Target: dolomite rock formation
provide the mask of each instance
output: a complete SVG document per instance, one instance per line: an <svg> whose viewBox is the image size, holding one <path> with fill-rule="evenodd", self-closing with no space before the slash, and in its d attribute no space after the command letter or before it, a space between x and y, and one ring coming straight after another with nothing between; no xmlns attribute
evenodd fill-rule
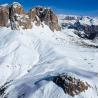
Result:
<svg viewBox="0 0 98 98"><path fill-rule="evenodd" d="M20 4L16 2L13 3L13 8L15 12L16 13L22 15L20 14L24 14L24 10L21 4Z"/></svg>
<svg viewBox="0 0 98 98"><path fill-rule="evenodd" d="M35 23L36 26L39 26L43 24L43 23L47 25L52 31L56 31L54 30L59 31L60 29L60 28L58 24L58 18L50 8L39 7L35 7L31 9L28 13L24 12L24 10L21 4L20 4L16 2L13 3L13 4L5 6L0 6L0 26L7 26L7 25L11 26L12 31L13 30L21 28L24 29L30 29L34 26L31 24ZM8 22L9 21L11 22Z"/></svg>
<svg viewBox="0 0 98 98"><path fill-rule="evenodd" d="M0 6L0 26L7 26L9 17L9 11L8 6Z"/></svg>
<svg viewBox="0 0 98 98"><path fill-rule="evenodd" d="M51 30L54 31L54 30L59 31L60 29L59 25L58 24L58 19L56 15L54 13L50 8L36 7L32 9L31 9L29 13L29 15L30 19L34 22L35 20L37 26L38 25L39 26L43 21L46 25L48 25Z"/></svg>
<svg viewBox="0 0 98 98"><path fill-rule="evenodd" d="M69 95L74 97L76 95L81 94L79 93L83 92L89 88L91 86L87 83L82 81L71 76L64 74L60 74L62 75L56 76L54 77L53 82L55 83L64 90L65 93Z"/></svg>

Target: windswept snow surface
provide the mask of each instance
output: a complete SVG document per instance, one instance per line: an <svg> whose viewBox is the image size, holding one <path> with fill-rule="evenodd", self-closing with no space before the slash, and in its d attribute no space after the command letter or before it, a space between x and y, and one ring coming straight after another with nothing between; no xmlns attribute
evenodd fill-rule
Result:
<svg viewBox="0 0 98 98"><path fill-rule="evenodd" d="M52 32L48 27L44 25L44 28L40 27L32 26L34 27L30 30L19 30L13 31L8 28L0 28L0 86L5 85L3 84L8 83L7 85L8 87L3 95L0 96L0 98L72 98L72 97L67 94L64 93L63 89L59 87L51 81L47 81L47 79L46 78L58 75L58 74L65 73L73 76L85 82L86 81L91 86L88 90L77 95L73 98L96 98L98 97L98 59L97 61L98 55L98 50L97 48L89 47L84 46L86 45L79 44L85 42L88 44L93 44L85 40L85 41L79 38L74 34L72 30L66 29L61 32Z"/></svg>

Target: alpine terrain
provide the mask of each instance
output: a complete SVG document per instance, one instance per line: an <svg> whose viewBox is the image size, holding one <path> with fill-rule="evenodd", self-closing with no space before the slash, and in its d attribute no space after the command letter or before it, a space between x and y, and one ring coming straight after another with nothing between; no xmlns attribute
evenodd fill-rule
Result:
<svg viewBox="0 0 98 98"><path fill-rule="evenodd" d="M52 9L50 8L39 6L33 7L27 12L25 12L23 6L17 2L10 4L4 4L0 5L0 98L98 98L98 17L83 16L65 15L56 15Z"/></svg>

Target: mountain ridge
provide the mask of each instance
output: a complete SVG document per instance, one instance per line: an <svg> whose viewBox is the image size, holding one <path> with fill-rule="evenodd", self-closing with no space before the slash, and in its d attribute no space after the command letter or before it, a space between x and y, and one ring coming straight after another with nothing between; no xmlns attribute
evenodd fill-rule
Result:
<svg viewBox="0 0 98 98"><path fill-rule="evenodd" d="M3 5L2 4L3 8L1 7L0 11L0 18L4 18L3 20L8 19L8 24L6 25L7 22L5 20L3 24L0 19L0 23L4 26L0 26L0 98L97 98L98 96L98 59L97 61L98 55L98 37L96 36L92 39L88 38L89 34L88 33L92 34L92 32L98 34L97 29L93 29L92 25L93 26L96 27L96 25L91 23L90 25L90 19L94 19L95 18L84 17L82 18L77 16L73 17L68 17L70 16L64 17L58 17L51 9L40 7L34 7L30 14L26 13L24 13L24 11L20 5L16 6L16 2L14 6L16 8L15 9L13 13L13 6L10 6L10 9L5 7L7 5ZM1 12L5 13L4 14L4 17L1 17L2 16ZM9 16L9 9L11 11ZM58 31L58 29L60 25L60 29ZM6 19L7 14L8 16Z"/></svg>
<svg viewBox="0 0 98 98"><path fill-rule="evenodd" d="M40 26L38 25L43 25L42 22L47 25L49 26L49 27L52 31L56 30L59 31L60 29L59 25L58 24L58 19L56 15L54 13L50 8L38 7L31 8L29 12L27 13L25 12L22 6L22 5L17 2L12 3L14 4L8 5L1 5L0 10L1 8L0 13L1 13L0 22L0 26L12 25L11 26L12 30L13 29L17 28L16 29L20 27L24 29L31 29L33 25L32 23L36 22L35 23L35 25ZM10 19L10 25L8 22Z"/></svg>

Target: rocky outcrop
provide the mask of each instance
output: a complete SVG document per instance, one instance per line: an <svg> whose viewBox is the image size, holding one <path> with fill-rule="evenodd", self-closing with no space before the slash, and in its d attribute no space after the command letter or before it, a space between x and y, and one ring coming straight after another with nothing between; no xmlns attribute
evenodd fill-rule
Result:
<svg viewBox="0 0 98 98"><path fill-rule="evenodd" d="M75 79L75 78L65 74L60 74L62 75L56 76L54 77L53 82L55 83L64 90L65 93L71 96L74 96L80 94L80 93L85 91L86 90L91 86L89 85L88 84L88 83L80 81L79 79Z"/></svg>
<svg viewBox="0 0 98 98"><path fill-rule="evenodd" d="M9 5L6 7L2 6L1 8L0 6L0 26L6 26L8 22L9 21L10 21L9 25L10 25L12 30L19 29L19 28L26 29L31 29L32 27L32 23L35 23L36 27L37 26L43 25L43 23L47 25L52 31L56 31L54 30L59 31L60 29L60 28L58 24L58 18L50 8L39 7L35 7L32 9L27 13L25 13L23 8L19 3L15 2L13 4Z"/></svg>
<svg viewBox="0 0 98 98"><path fill-rule="evenodd" d="M21 4L20 4L16 2L14 2L13 5L14 12L18 14L24 14L24 10Z"/></svg>
<svg viewBox="0 0 98 98"><path fill-rule="evenodd" d="M58 24L58 19L56 15L54 13L50 8L36 7L32 9L31 9L29 13L29 16L32 21L36 23L36 25L40 25L43 21L46 25L48 25L51 30L54 31L54 30L59 31L60 29L59 25Z"/></svg>
<svg viewBox="0 0 98 98"><path fill-rule="evenodd" d="M31 20L30 20L28 15L24 14L23 16L22 14L22 17L17 16L19 17L18 23L18 27L21 27L23 29L32 29L32 24Z"/></svg>
<svg viewBox="0 0 98 98"><path fill-rule="evenodd" d="M9 17L9 10L8 6L0 6L0 26L7 26Z"/></svg>
<svg viewBox="0 0 98 98"><path fill-rule="evenodd" d="M21 27L23 29L31 29L32 25L31 27L31 23L30 18L29 20L26 14L25 15L23 8L20 4L15 2L14 4L13 2L13 4L9 6L9 16L11 27L12 30L17 29L19 29Z"/></svg>
<svg viewBox="0 0 98 98"><path fill-rule="evenodd" d="M9 18L12 31L13 30L17 29L17 27L16 23L17 19L15 11L13 5L10 5L9 8Z"/></svg>

